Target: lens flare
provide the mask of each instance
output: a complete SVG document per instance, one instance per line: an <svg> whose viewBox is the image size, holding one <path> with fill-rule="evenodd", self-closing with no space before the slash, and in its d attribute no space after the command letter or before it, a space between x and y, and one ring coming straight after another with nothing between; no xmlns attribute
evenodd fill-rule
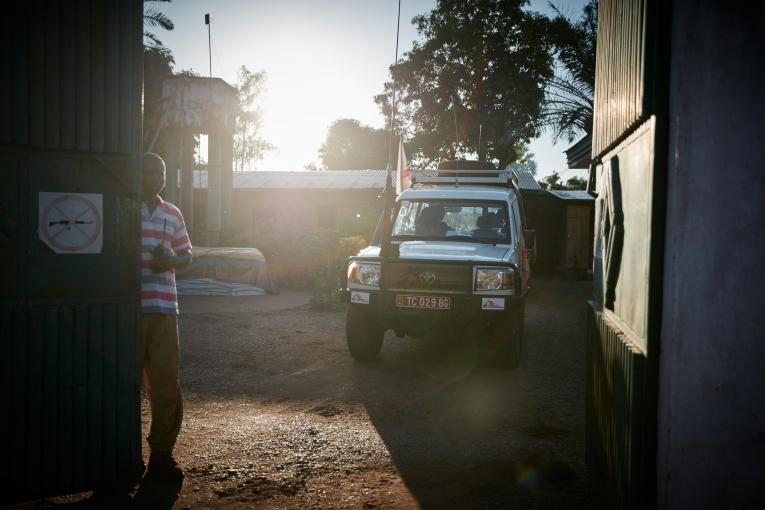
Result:
<svg viewBox="0 0 765 510"><path fill-rule="evenodd" d="M537 486L539 479L539 474L538 470L532 467L526 466L519 470L516 476L516 484L520 487L527 490L531 490Z"/></svg>

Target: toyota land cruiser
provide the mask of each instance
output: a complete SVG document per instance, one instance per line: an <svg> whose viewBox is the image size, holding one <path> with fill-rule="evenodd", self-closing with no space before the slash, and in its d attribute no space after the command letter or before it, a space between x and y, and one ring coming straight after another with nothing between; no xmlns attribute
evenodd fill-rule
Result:
<svg viewBox="0 0 765 510"><path fill-rule="evenodd" d="M393 206L390 220L379 244L369 246L348 259L344 285L349 304L346 321L346 339L350 354L357 360L372 360L379 354L385 331L391 329L399 336L417 337L446 328L466 328L478 334L493 351L492 358L511 369L520 365L525 302L529 286L529 261L533 248L533 231L526 231L521 197L511 176L488 163L464 161L441 162L437 177L417 180L400 195Z"/></svg>

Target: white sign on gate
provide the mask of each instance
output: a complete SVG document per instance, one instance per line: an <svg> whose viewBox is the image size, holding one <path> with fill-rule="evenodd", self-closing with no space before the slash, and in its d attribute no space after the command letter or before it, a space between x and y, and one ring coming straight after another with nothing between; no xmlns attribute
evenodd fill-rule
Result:
<svg viewBox="0 0 765 510"><path fill-rule="evenodd" d="M103 245L103 195L88 193L62 193L40 192L38 197L39 207L39 223L38 230L39 238L56 253L87 254L100 253Z"/></svg>

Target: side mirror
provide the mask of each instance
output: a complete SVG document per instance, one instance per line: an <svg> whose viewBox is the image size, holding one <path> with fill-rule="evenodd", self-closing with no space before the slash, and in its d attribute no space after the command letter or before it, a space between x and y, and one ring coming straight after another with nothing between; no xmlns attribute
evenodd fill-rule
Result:
<svg viewBox="0 0 765 510"><path fill-rule="evenodd" d="M529 257L530 262L535 262L537 255L536 234L536 230L524 230L524 236L525 248Z"/></svg>

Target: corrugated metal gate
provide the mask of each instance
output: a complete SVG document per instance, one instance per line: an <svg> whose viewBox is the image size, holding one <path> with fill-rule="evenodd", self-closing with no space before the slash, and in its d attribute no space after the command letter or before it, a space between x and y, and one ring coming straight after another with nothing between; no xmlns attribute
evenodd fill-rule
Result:
<svg viewBox="0 0 765 510"><path fill-rule="evenodd" d="M656 459L657 395L663 247L663 215L665 195L668 60L669 8L653 0L600 0L599 4L593 144L594 173L597 193L595 220L594 273L595 298L589 308L587 358L587 458L594 479L603 481L609 508L650 508L656 505Z"/></svg>
<svg viewBox="0 0 765 510"><path fill-rule="evenodd" d="M141 151L142 1L62 1L18 2L10 5L6 27L0 34L0 273L0 358L3 390L0 402L4 456L0 466L0 483L4 488L3 501L91 489L100 484L138 478L141 465L139 378L137 343L140 155ZM101 246L87 245L98 253L77 253L70 245L56 254L39 229L58 222L40 223L40 194L98 197L102 202L79 221L75 218L57 229L53 237L70 228L102 231ZM50 211L62 204L53 199Z"/></svg>

